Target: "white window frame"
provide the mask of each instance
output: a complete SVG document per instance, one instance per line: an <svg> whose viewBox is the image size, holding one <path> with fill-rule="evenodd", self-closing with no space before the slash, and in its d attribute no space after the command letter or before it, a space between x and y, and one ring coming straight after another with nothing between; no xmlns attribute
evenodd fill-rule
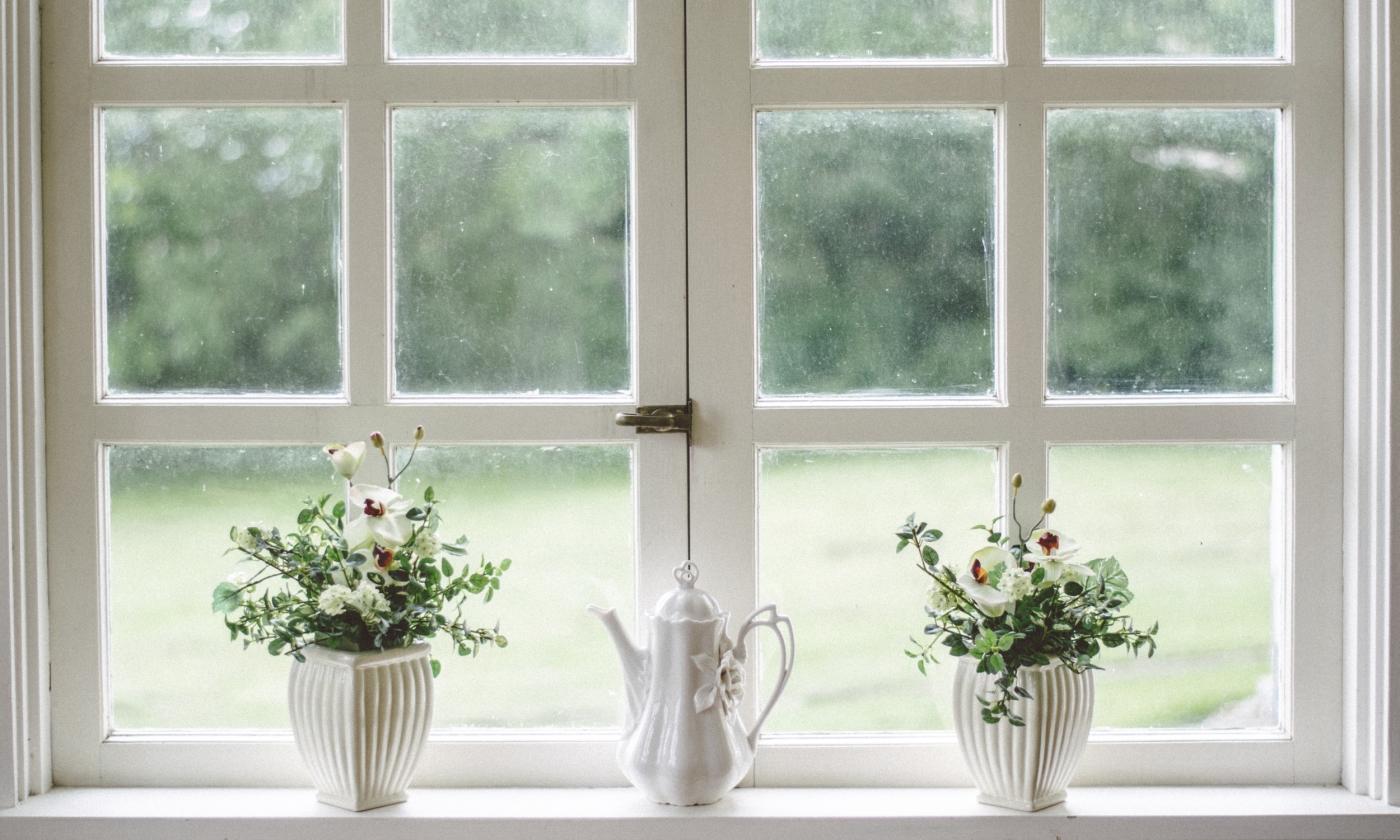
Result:
<svg viewBox="0 0 1400 840"><path fill-rule="evenodd" d="M1022 472L1028 498L1047 496L1048 446L1078 443L1268 442L1285 445L1282 500L1287 523L1305 511L1310 527L1294 529L1296 542L1282 547L1290 573L1278 601L1293 632L1278 640L1283 702L1280 732L1096 731L1076 777L1079 784L1323 783L1339 775L1341 719L1334 688L1341 678L1341 646L1324 605L1341 603L1341 581L1325 558L1341 557L1341 499L1332 491L1342 479L1342 219L1342 6L1298 1L1294 43L1285 36L1281 60L1188 63L1043 60L1041 0L1018 0L1003 5L1004 60L968 64L754 61L748 0L692 2L687 22L690 207L691 394L703 411L692 456L692 555L721 570L716 593L728 603L755 603L761 562L756 556L757 452L765 447L993 446L1003 473ZM755 113L772 107L994 107L999 122L997 390L990 398L875 402L757 399L755 339L711 345L710 335L755 335ZM1045 229L1045 113L1051 108L1078 104L1117 106L1279 107L1284 110L1278 202L1288 223L1280 233L1276 342L1310 351L1280 359L1284 375L1279 395L1191 398L1047 397L1043 346L1047 308ZM970 785L952 734L839 734L763 737L754 772L758 785ZM705 527L722 521L746 527Z"/></svg>
<svg viewBox="0 0 1400 840"><path fill-rule="evenodd" d="M1342 756L1341 776L1350 789L1400 805L1400 578L1392 573L1391 485L1400 479L1391 450L1389 417L1400 390L1393 364L1392 322L1400 315L1392 290L1391 242L1397 233L1392 212L1397 187L1390 170L1391 137L1396 137L1395 67L1391 59L1400 49L1400 28L1391 24L1386 0L1346 0L1347 268L1346 396L1345 515L1345 633L1341 649L1343 733L1334 747ZM48 592L53 591L55 612L66 620L62 595L46 581L44 440L45 412L39 253L38 0L15 0L0 13L0 201L5 220L0 269L5 278L0 343L7 424L0 451L7 491L0 518L6 548L0 562L0 693L0 808L46 790L54 781L49 768L49 701L63 702L61 686L46 690L50 660L60 659L60 670L74 667L46 644ZM252 743L227 745L227 754L246 772L256 751L275 764L260 764L259 784L277 784L267 770L292 759L290 750ZM753 406L717 402L702 428L722 440ZM734 101L705 104L691 100L690 126L706 115L727 118L721 133L737 136ZM513 744L477 751L475 759L496 762L507 779L523 768ZM692 295L710 278L721 277L725 289L752 266L726 277L735 260L708 268L692 262ZM690 52L715 44L718 26L701 35L694 24L706 0L690 0ZM691 66L691 76L709 75L731 84L739 80L736 68L717 61ZM936 760L926 750L910 744L895 760L911 773ZM175 743L162 755L178 773L200 757ZM844 757L859 760L862 751L885 750L885 744L851 745ZM306 71L292 75L320 92L326 80ZM695 201L692 212L714 212L721 204L716 188L711 202ZM692 147L690 163L693 183L707 155ZM659 582L642 578L637 586L642 603ZM1020 72L1014 32L1008 76ZM256 421L256 409L230 410L242 422ZM503 80L500 68L483 68L478 78ZM549 86L550 78L530 72L535 91ZM809 764L827 756L824 745L807 754ZM751 457L729 465L752 474ZM714 243L694 242L691 249L719 252ZM61 62L48 62L45 72L62 76ZM503 424L486 413L481 425L497 429ZM536 784L551 784L547 773L529 776ZM1171 411L1159 412L1160 428L1171 423ZM581 784L608 784L609 779L594 775ZM880 71L896 80L905 67ZM711 463L710 475L722 473L723 464ZM994 100L982 89L973 100ZM1148 754L1135 752L1136 760L1149 764Z"/></svg>
<svg viewBox="0 0 1400 840"><path fill-rule="evenodd" d="M51 532L48 552L53 614L68 616L52 628L51 655L67 665L53 671L53 777L58 784L300 784L301 773L289 734L212 731L111 731L105 661L104 446L127 444L306 444L359 438L374 428L405 431L422 422L438 444L612 443L632 449L636 592L642 601L656 598L685 554L686 448L683 436L635 434L612 423L614 414L641 404L685 401L684 203L683 6L678 2L639 2L635 8L636 56L623 62L426 62L388 59L387 3L344 3L344 59L329 62L105 60L99 52L98 3L79 16L66 3L43 6L42 48L51 68L43 79L46 219L46 346L49 370L84 371L88 374L47 378L49 521L75 524ZM251 105L335 106L344 112L343 301L346 394L331 397L104 395L98 114L106 105ZM631 293L628 306L634 367L633 393L622 396L528 397L399 395L393 391L389 127L394 106L439 105L620 105L630 108L633 134ZM624 781L612 761L612 735L604 731L437 730L420 785L527 783L566 785Z"/></svg>

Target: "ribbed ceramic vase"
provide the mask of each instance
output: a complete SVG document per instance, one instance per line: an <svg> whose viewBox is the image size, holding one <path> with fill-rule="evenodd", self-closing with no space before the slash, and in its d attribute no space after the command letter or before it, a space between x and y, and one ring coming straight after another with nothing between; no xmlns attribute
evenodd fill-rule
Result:
<svg viewBox="0 0 1400 840"><path fill-rule="evenodd" d="M304 649L306 662L293 662L289 684L290 717L295 741L317 789L319 801L355 812L405 801L407 788L426 742L432 715L432 681L429 645L423 643L389 651L346 652L315 646Z"/></svg>
<svg viewBox="0 0 1400 840"><path fill-rule="evenodd" d="M993 725L983 722L977 696L995 696L995 675L976 673L976 660L961 658L953 686L955 727L961 751L979 790L979 802L1025 811L1035 811L1065 801L1067 786L1084 752L1091 726L1094 700L1092 672L1076 673L1060 664L1019 669L1018 684L1029 691L1033 699L1014 701L1012 708L1026 723L1018 728L1003 720Z"/></svg>

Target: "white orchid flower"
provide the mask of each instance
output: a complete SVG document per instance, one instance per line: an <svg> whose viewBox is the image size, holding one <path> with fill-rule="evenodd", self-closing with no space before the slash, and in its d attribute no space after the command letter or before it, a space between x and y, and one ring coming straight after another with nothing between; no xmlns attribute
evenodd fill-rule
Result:
<svg viewBox="0 0 1400 840"><path fill-rule="evenodd" d="M1093 571L1083 564L1072 562L1072 558L1077 554L1080 546L1071 538L1053 529L1040 529L1033 532L1027 542L1027 551L1024 559L1037 564L1045 571L1041 586L1048 586L1062 579L1083 582L1093 576Z"/></svg>
<svg viewBox="0 0 1400 840"><path fill-rule="evenodd" d="M407 515L412 506L410 502L391 489L369 485L353 485L349 494L349 519L345 528L345 537L349 550L353 551L372 544L393 548L401 547L412 535L412 525Z"/></svg>
<svg viewBox="0 0 1400 840"><path fill-rule="evenodd" d="M331 461L334 468L339 475L348 480L353 478L362 463L367 448L363 441L357 441L347 445L337 444L330 444L324 447L323 451Z"/></svg>
<svg viewBox="0 0 1400 840"><path fill-rule="evenodd" d="M1003 614L1014 601L1009 595L988 584L989 572L1004 566L1010 569L1016 568L1015 557L1009 552L997 546L987 546L971 554L969 570L958 577L958 583L972 601L989 617L995 617Z"/></svg>
<svg viewBox="0 0 1400 840"><path fill-rule="evenodd" d="M958 584L983 613L990 617L996 617L1002 615L1013 602L1012 597L996 588L980 582L969 572L958 577Z"/></svg>

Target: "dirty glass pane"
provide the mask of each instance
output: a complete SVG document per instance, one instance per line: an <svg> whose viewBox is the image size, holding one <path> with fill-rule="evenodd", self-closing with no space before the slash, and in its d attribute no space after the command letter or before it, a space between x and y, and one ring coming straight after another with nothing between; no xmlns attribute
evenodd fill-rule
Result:
<svg viewBox="0 0 1400 840"><path fill-rule="evenodd" d="M341 390L341 110L332 108L106 108L102 113L106 317L107 391L114 394L185 393L332 393Z"/></svg>
<svg viewBox="0 0 1400 840"><path fill-rule="evenodd" d="M833 60L854 61L968 59L989 58L994 54L994 0L877 0L863 3L846 0L759 0L755 3L757 51L760 60Z"/></svg>
<svg viewBox="0 0 1400 840"><path fill-rule="evenodd" d="M895 555L893 532L912 511L946 531L939 548L949 560L970 555L985 539L970 526L990 521L997 511L996 452L988 448L885 449L765 449L760 454L759 515L759 603L773 602L794 621L799 655L790 683L765 728L769 731L889 731L951 728L950 691L955 662L944 662L923 678L903 652L924 625L928 582L907 553ZM771 688L777 651L764 632L765 696Z"/></svg>
<svg viewBox="0 0 1400 840"><path fill-rule="evenodd" d="M1157 59L1272 58L1280 56L1277 29L1280 14L1277 0L1045 0L1046 55L1052 58L1153 58Z"/></svg>
<svg viewBox="0 0 1400 840"><path fill-rule="evenodd" d="M1269 109L1059 109L1048 116L1048 217L1050 298L1047 383L1052 394L1164 394L1271 393L1276 391L1275 283L1276 141L1281 112Z"/></svg>
<svg viewBox="0 0 1400 840"><path fill-rule="evenodd" d="M758 268L759 388L762 397L881 397L990 394L993 390L995 276L995 116L990 110L805 110L761 112L758 116Z"/></svg>
<svg viewBox="0 0 1400 840"><path fill-rule="evenodd" d="M342 0L101 0L102 55L107 58L133 58L171 60L327 59L342 56Z"/></svg>
<svg viewBox="0 0 1400 840"><path fill-rule="evenodd" d="M445 537L470 536L471 556L514 560L493 603L469 602L467 618L483 627L499 623L511 646L484 651L475 659L462 659L444 645L436 649L444 668L434 687L436 726L604 727L618 724L622 682L611 644L584 607L588 602L631 608L634 560L630 446L607 446L466 446L423 449L398 486L403 493L419 495L431 483L442 504ZM240 567L226 552L230 526L255 523L291 529L302 498L342 489L318 447L117 446L109 448L110 506L108 574L109 646L113 725L120 730L183 728L287 728L286 683L290 660L233 642L209 603L213 586ZM380 463L370 457L360 480L382 482ZM568 702L559 702L558 685L571 685ZM548 511L549 529L536 528L542 511Z"/></svg>
<svg viewBox="0 0 1400 840"><path fill-rule="evenodd" d="M439 498L447 536L468 535L470 557L512 558L512 567L503 577L499 596L488 605L472 607L472 620L488 626L499 620L510 645L504 650L485 651L472 661L455 656L448 644L435 648L444 668L435 686L435 726L556 727L612 727L620 725L624 695L623 676L614 650L598 620L584 610L589 603L616 608L631 632L635 559L630 445L574 445L570 446L442 446L421 451L399 488L409 494L430 483Z"/></svg>
<svg viewBox="0 0 1400 840"><path fill-rule="evenodd" d="M527 395L620 394L631 390L629 331L630 147L628 109L612 107L427 107L395 109L393 119L394 263L397 385L400 392Z"/></svg>
<svg viewBox="0 0 1400 840"><path fill-rule="evenodd" d="M456 0L448 4L439 0L390 0L391 49L395 58L497 59L502 58L623 58L631 53L632 0Z"/></svg>
<svg viewBox="0 0 1400 840"><path fill-rule="evenodd" d="M117 730L176 728L288 728L286 693L290 660L232 641L218 614L211 612L211 593L216 585L239 567L228 554L230 527L255 523L292 529L302 498L336 492L342 485L317 447L109 446L108 646L112 725Z"/></svg>
<svg viewBox="0 0 1400 840"><path fill-rule="evenodd" d="M1282 454L1276 445L1170 445L1058 446L1050 450L1050 481L1058 505L1052 524L1078 540L1084 557L1115 556L1128 574L1135 597L1128 611L1142 627L1160 622L1158 654L1137 660L1120 650L1108 651L1098 661L1106 670L1096 673L1096 727L1184 727L1206 729L1274 728L1279 725L1278 605L1285 574L1281 560L1282 523L1276 520Z"/></svg>

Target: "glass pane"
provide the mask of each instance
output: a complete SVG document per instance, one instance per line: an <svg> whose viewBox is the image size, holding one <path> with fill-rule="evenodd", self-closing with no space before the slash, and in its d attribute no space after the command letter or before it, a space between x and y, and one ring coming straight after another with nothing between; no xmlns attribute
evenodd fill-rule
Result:
<svg viewBox="0 0 1400 840"><path fill-rule="evenodd" d="M318 447L205 448L176 446L118 446L109 448L110 503L108 583L109 672L113 727L122 730L153 728L288 728L286 689L290 661L231 641L218 615L210 612L211 591L237 567L228 554L230 527L259 522L284 529L294 527L301 498L335 492L341 487Z"/></svg>
<svg viewBox="0 0 1400 840"><path fill-rule="evenodd" d="M994 0L920 0L916 3L893 0L859 3L846 0L755 0L757 49L760 60L921 60L990 58L994 53Z"/></svg>
<svg viewBox="0 0 1400 840"><path fill-rule="evenodd" d="M430 483L441 500L446 536L470 535L472 556L511 557L515 563L503 579L501 597L488 605L469 601L471 622L489 627L498 620L511 645L466 661L444 646L437 651L444 669L435 686L435 725L552 726L611 726L617 722L621 679L612 650L582 606L590 601L626 607L633 602L633 527L628 446L477 446L423 449L399 489L418 494ZM166 446L121 446L110 448L110 667L114 725L118 728L283 728L288 725L285 696L289 661L233 642L209 606L211 590L237 566L226 551L230 526L257 522L289 529L305 496L340 491L318 447L205 448ZM361 479L375 481L376 464L368 459ZM559 701L557 685L571 685L568 703ZM543 511L548 511L549 528L535 527ZM558 534L570 535L562 550Z"/></svg>
<svg viewBox="0 0 1400 840"><path fill-rule="evenodd" d="M341 390L340 288L341 280L341 111L329 108L111 108L103 110L107 379L109 393L214 392L332 393Z"/></svg>
<svg viewBox="0 0 1400 840"><path fill-rule="evenodd" d="M1158 653L1152 658L1134 658L1120 650L1106 652L1098 663L1108 670L1096 674L1096 727L1181 727L1223 729L1278 726L1278 686L1275 677L1276 580L1281 582L1280 527L1274 516L1281 451L1273 445L1124 445L1053 447L1050 453L1052 488L1058 504L1053 525L1076 538L1085 557L1117 556L1136 596L1128 610L1139 625L1160 621Z"/></svg>
<svg viewBox="0 0 1400 840"><path fill-rule="evenodd" d="M397 385L401 392L514 394L623 394L631 391L629 331L630 114L625 108L401 108L393 116L394 268L396 292Z"/></svg>
<svg viewBox="0 0 1400 840"><path fill-rule="evenodd" d="M392 54L396 58L452 58L463 59L532 58L624 58L631 54L632 0L456 0L450 4L437 0L392 0L390 5Z"/></svg>
<svg viewBox="0 0 1400 840"><path fill-rule="evenodd" d="M1272 393L1280 386L1275 374L1275 205L1277 110L1171 109L1051 110L1048 125L1050 305L1048 353L1049 391L1059 394L1143 394Z"/></svg>
<svg viewBox="0 0 1400 840"><path fill-rule="evenodd" d="M984 395L993 393L993 317L995 294L995 116L988 110L768 111L758 114L758 198L760 395L766 397Z"/></svg>
<svg viewBox="0 0 1400 840"><path fill-rule="evenodd" d="M784 695L765 728L770 731L883 731L951 728L950 686L956 663L945 661L923 678L903 652L925 623L926 584L911 558L893 554L893 531L912 510L947 531L939 547L948 557L967 556L984 541L970 526L990 520L997 512L996 453L991 449L771 449L761 451L759 500L760 602L774 602L796 625L800 659ZM765 697L772 680L775 649L765 648Z"/></svg>
<svg viewBox="0 0 1400 840"><path fill-rule="evenodd" d="M336 58L342 55L342 0L102 0L102 21L103 57L115 58L148 58L168 60Z"/></svg>
<svg viewBox="0 0 1400 840"><path fill-rule="evenodd" d="M447 536L470 536L470 557L513 558L498 599L473 611L473 620L487 627L499 619L509 648L484 652L476 660L461 660L445 645L437 652L444 669L434 688L436 726L615 727L620 719L623 682L616 656L596 620L584 610L588 603L614 607L629 615L632 608L635 559L630 446L585 445L581 446L475 446L437 447L421 451L400 487L406 494L430 483L440 500Z"/></svg>
<svg viewBox="0 0 1400 840"><path fill-rule="evenodd" d="M1045 0L1046 55L1053 58L1274 58L1279 56L1276 0Z"/></svg>

